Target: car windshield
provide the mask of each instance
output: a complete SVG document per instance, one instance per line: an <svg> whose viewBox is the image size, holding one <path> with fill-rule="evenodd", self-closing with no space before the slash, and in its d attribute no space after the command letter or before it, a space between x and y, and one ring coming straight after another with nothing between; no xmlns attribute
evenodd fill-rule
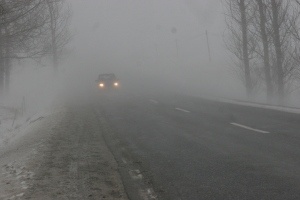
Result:
<svg viewBox="0 0 300 200"><path fill-rule="evenodd" d="M0 200L144 200L300 200L300 0L0 0Z"/></svg>
<svg viewBox="0 0 300 200"><path fill-rule="evenodd" d="M115 75L113 74L103 74L99 75L99 78L97 79L102 80L112 80L116 79Z"/></svg>

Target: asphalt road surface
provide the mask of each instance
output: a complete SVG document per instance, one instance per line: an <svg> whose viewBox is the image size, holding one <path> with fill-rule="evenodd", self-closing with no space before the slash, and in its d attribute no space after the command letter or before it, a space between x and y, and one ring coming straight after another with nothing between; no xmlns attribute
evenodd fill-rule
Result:
<svg viewBox="0 0 300 200"><path fill-rule="evenodd" d="M52 114L31 124L29 130L17 139L7 148L0 147L0 199L87 199L154 200L158 199L169 200L250 199L279 200L300 199L300 115L264 109L211 101L189 96L172 94L171 92L157 92L147 93L115 91L108 92L86 89L79 92L68 91L66 102Z"/></svg>
<svg viewBox="0 0 300 200"><path fill-rule="evenodd" d="M100 93L95 95L93 104L96 112L105 126L105 138L118 163L125 189L130 199L188 199L273 199L300 199L300 115L280 112L263 109L210 101L194 97L164 93L152 95L107 93Z"/></svg>

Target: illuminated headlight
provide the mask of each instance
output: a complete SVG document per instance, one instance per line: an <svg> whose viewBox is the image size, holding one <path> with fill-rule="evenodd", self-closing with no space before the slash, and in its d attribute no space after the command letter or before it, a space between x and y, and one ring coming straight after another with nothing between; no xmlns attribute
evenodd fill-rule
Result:
<svg viewBox="0 0 300 200"><path fill-rule="evenodd" d="M120 83L116 82L115 81L114 86L119 86L119 84Z"/></svg>
<svg viewBox="0 0 300 200"><path fill-rule="evenodd" d="M101 83L100 82L99 87L103 88L105 86L103 85L105 84Z"/></svg>

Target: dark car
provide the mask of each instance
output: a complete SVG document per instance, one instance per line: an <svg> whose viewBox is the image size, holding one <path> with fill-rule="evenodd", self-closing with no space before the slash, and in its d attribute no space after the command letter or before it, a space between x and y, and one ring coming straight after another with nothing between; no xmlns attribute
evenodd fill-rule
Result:
<svg viewBox="0 0 300 200"><path fill-rule="evenodd" d="M99 75L97 80L95 81L98 83L98 87L101 89L105 89L118 88L119 86L119 82L115 75L116 74L111 73L109 74L101 74Z"/></svg>

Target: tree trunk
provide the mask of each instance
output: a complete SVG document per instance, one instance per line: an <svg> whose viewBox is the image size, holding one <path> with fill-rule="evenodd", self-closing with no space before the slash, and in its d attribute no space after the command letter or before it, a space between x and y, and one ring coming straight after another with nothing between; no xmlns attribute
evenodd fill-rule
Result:
<svg viewBox="0 0 300 200"><path fill-rule="evenodd" d="M260 32L263 45L263 49L264 53L263 55L264 65L265 78L267 90L267 101L270 103L273 97L273 87L271 79L271 73L269 55L269 44L268 37L266 31L266 14L264 10L264 6L263 0L257 0L258 5L259 9L260 19Z"/></svg>
<svg viewBox="0 0 300 200"><path fill-rule="evenodd" d="M49 8L50 20L51 37L52 55L52 59L54 71L54 74L57 75L58 73L58 57L57 50L56 33L55 20L56 20L54 15L54 11L53 2L49 2L49 0L47 0L48 10Z"/></svg>
<svg viewBox="0 0 300 200"><path fill-rule="evenodd" d="M247 97L250 98L252 94L252 83L251 79L249 59L248 50L248 36L247 31L248 25L247 21L246 14L245 0L240 0L239 5L239 7L241 15L241 26L242 32L243 58L245 73L246 89L247 93Z"/></svg>
<svg viewBox="0 0 300 200"><path fill-rule="evenodd" d="M6 62L5 77L5 91L6 95L8 95L10 90L10 78L11 72L10 74L11 70L11 65L9 60L7 64Z"/></svg>
<svg viewBox="0 0 300 200"><path fill-rule="evenodd" d="M56 76L58 73L58 58L57 49L56 42L55 31L53 31L52 34L52 44L53 58L53 62L54 72Z"/></svg>
<svg viewBox="0 0 300 200"><path fill-rule="evenodd" d="M5 33L6 39L4 42L5 42L5 56L4 60L5 74L5 81L4 79L5 85L5 93L8 94L9 94L10 86L11 64L11 42L9 38L10 33L8 28L6 25L5 29Z"/></svg>
<svg viewBox="0 0 300 200"><path fill-rule="evenodd" d="M272 8L272 14L273 18L272 25L273 27L274 43L276 55L276 67L277 79L278 95L279 99L279 103L282 104L284 103L284 75L282 67L283 63L283 59L282 52L280 33L279 18L279 4L275 1L277 0L271 0Z"/></svg>
<svg viewBox="0 0 300 200"><path fill-rule="evenodd" d="M56 31L54 23L53 11L50 12L51 18L51 28L52 44L52 54L54 55L52 55L54 71L55 75L59 74L58 73L58 57L57 50L56 35ZM53 10L53 7L52 8Z"/></svg>
<svg viewBox="0 0 300 200"><path fill-rule="evenodd" d="M6 46L5 57L4 62L5 72L4 70L5 74L5 81L4 79L5 85L5 91L6 95L8 95L10 90L10 85L11 69L11 61L10 54L11 50L10 52L10 47Z"/></svg>
<svg viewBox="0 0 300 200"><path fill-rule="evenodd" d="M4 87L5 70L4 62L3 47L4 40L3 39L2 29L0 27L0 96L3 97Z"/></svg>

